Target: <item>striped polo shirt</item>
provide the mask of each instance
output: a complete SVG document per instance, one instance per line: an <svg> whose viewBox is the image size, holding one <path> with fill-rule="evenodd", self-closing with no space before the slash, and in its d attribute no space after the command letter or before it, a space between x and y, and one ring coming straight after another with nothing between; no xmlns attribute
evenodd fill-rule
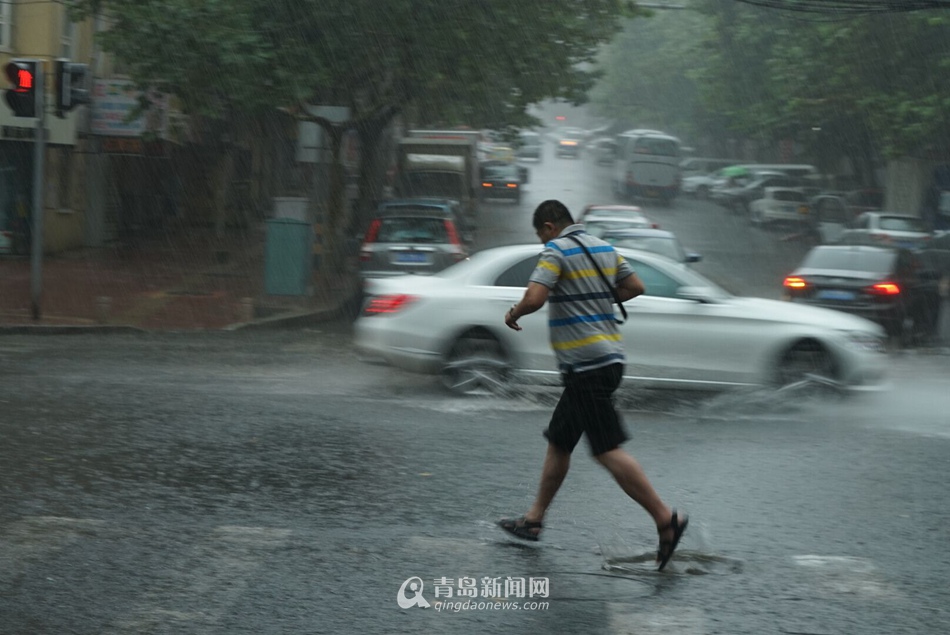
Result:
<svg viewBox="0 0 950 635"><path fill-rule="evenodd" d="M625 359L622 337L615 319L612 294L585 253L568 235L574 235L586 246L604 274L614 285L633 273L632 267L608 243L585 232L581 223L565 227L558 237L546 244L530 280L549 288L549 321L550 341L561 371L581 372L603 367L613 363L624 363Z"/></svg>

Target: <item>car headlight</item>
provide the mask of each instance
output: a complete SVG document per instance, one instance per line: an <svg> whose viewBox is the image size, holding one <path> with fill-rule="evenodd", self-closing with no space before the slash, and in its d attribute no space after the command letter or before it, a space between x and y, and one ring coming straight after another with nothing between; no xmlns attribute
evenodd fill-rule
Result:
<svg viewBox="0 0 950 635"><path fill-rule="evenodd" d="M886 352L885 338L883 336L861 331L846 331L842 333L849 345L858 350L881 353Z"/></svg>

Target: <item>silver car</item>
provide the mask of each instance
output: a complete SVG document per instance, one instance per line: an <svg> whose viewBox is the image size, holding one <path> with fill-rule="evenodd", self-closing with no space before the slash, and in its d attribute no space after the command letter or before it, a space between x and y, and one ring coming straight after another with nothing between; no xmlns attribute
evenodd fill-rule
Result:
<svg viewBox="0 0 950 635"><path fill-rule="evenodd" d="M375 218L367 231L359 255L359 267L362 278L371 278L410 274L430 275L469 257L462 239L461 229L457 227L453 213L438 207L420 205L416 209L408 205Z"/></svg>

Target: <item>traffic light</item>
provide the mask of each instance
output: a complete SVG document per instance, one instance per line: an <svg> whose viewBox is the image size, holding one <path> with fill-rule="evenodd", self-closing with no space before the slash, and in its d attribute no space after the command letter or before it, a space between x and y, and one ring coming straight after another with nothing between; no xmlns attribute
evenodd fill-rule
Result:
<svg viewBox="0 0 950 635"><path fill-rule="evenodd" d="M58 117L65 118L66 113L78 105L90 103L90 94L86 85L88 74L88 65L71 62L65 59L58 59L55 63L55 112Z"/></svg>
<svg viewBox="0 0 950 635"><path fill-rule="evenodd" d="M5 74L12 87L5 91L5 99L16 117L37 117L37 94L36 90L37 74L40 70L39 60L27 59L13 59L5 67Z"/></svg>

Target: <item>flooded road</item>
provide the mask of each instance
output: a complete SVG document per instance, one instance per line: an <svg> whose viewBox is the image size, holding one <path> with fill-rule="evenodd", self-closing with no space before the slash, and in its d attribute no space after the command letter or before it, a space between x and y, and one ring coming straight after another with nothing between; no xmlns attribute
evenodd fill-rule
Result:
<svg viewBox="0 0 950 635"><path fill-rule="evenodd" d="M943 633L948 622L945 574L950 566L946 472L950 441L945 384L950 357L905 354L893 358L891 391L847 399L787 399L760 393L707 396L623 394L624 412L633 437L626 447L640 460L663 497L692 516L690 528L668 572L657 574L651 561L657 537L648 519L580 448L538 545L514 544L492 525L498 517L523 512L534 494L553 395L549 389L523 389L509 399L447 396L433 380L359 362L349 348L347 323L316 330L265 334L178 334L131 336L9 337L0 340L0 633L185 633L410 632L489 633L522 630L600 633ZM399 607L400 587L417 577L429 609Z"/></svg>

